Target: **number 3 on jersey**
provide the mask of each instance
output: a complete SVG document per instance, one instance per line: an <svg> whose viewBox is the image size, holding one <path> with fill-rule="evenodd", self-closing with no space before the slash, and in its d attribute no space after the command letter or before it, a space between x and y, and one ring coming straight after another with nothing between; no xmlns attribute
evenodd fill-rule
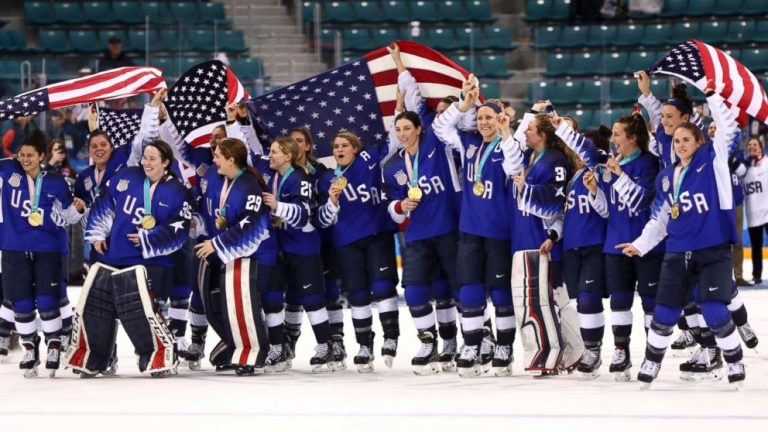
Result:
<svg viewBox="0 0 768 432"><path fill-rule="evenodd" d="M566 172L565 168L561 166L557 166L556 168L555 166L555 172L556 178L555 176L555 181L560 182L562 182L566 180Z"/></svg>

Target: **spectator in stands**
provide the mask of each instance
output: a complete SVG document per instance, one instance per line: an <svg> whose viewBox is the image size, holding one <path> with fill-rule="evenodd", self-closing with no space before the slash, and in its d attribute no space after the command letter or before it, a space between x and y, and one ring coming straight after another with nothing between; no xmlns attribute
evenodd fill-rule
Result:
<svg viewBox="0 0 768 432"><path fill-rule="evenodd" d="M764 144L758 137L751 137L747 144L748 158L746 162L747 169L743 179L745 190L745 207L749 234L752 250L753 278L754 283L759 285L762 281L763 247L763 232L768 230L768 161L764 161Z"/></svg>
<svg viewBox="0 0 768 432"><path fill-rule="evenodd" d="M67 108L62 110L54 110L50 113L49 122L48 135L53 139L59 139L65 144L64 150L68 152L73 158L84 144L87 132L87 123L78 125L72 109Z"/></svg>
<svg viewBox="0 0 768 432"><path fill-rule="evenodd" d="M51 141L46 152L47 157L43 165L43 170L57 173L65 177L65 178L70 185L74 184L77 174L71 165L70 160L65 148L63 140L56 138Z"/></svg>
<svg viewBox="0 0 768 432"><path fill-rule="evenodd" d="M502 101L502 105L504 106L504 110L507 115L510 119L510 128L512 132L516 131L519 125L519 121L516 117L516 110L514 109L509 101Z"/></svg>
<svg viewBox="0 0 768 432"><path fill-rule="evenodd" d="M3 157L10 157L14 155L18 149L20 145L27 137L31 135L34 130L39 129L31 116L27 116L25 117L20 117L12 120L12 127L5 132L2 137L2 145Z"/></svg>
<svg viewBox="0 0 768 432"><path fill-rule="evenodd" d="M122 40L118 37L114 36L109 39L107 51L104 54L100 62L100 70L107 70L127 66L133 66L132 62L125 54L122 49Z"/></svg>

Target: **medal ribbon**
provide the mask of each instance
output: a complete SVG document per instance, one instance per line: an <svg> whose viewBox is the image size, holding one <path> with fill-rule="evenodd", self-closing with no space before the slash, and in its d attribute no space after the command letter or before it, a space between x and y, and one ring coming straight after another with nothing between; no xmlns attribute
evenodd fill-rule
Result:
<svg viewBox="0 0 768 432"><path fill-rule="evenodd" d="M98 170L98 168L94 167L94 177L95 183L94 190L95 196L98 196L99 194L100 183L103 178L106 169L101 171Z"/></svg>
<svg viewBox="0 0 768 432"><path fill-rule="evenodd" d="M405 155L405 161L406 169L410 177L410 187L418 187L418 181L419 173L418 175L419 167L419 163L418 161L420 149L416 153L415 158L411 162L411 156L406 150Z"/></svg>
<svg viewBox="0 0 768 432"><path fill-rule="evenodd" d="M152 185L150 179L147 177L145 177L143 188L144 198L144 212L145 216L151 216L151 210L152 206L151 201L151 191L152 191L151 187Z"/></svg>
<svg viewBox="0 0 768 432"><path fill-rule="evenodd" d="M28 183L31 201L32 201L32 207L31 212L36 212L39 207L39 202L42 185L43 175L42 169L37 175L34 182L34 186L28 175L27 177Z"/></svg>
<svg viewBox="0 0 768 432"><path fill-rule="evenodd" d="M474 165L475 169L475 181L477 182L482 180L482 171L484 166L488 159L495 149L496 145L501 141L502 136L498 136L491 142L490 142L483 153L481 158L480 154L482 150L482 146L485 146L485 143L482 144L480 149L478 150Z"/></svg>
<svg viewBox="0 0 768 432"><path fill-rule="evenodd" d="M619 161L619 165L622 166L627 164L633 161L638 158L641 154L642 153L640 149L639 149L627 157Z"/></svg>
<svg viewBox="0 0 768 432"><path fill-rule="evenodd" d="M342 171L340 166L337 165L334 172L335 178L339 178L343 176L350 167L351 167L352 163L351 163Z"/></svg>
<svg viewBox="0 0 768 432"><path fill-rule="evenodd" d="M219 213L221 217L226 217L226 209L225 204L229 194L232 188L239 177L244 173L244 169L240 168L234 177L231 183L230 183L228 178L226 178L221 191L219 207Z"/></svg>
<svg viewBox="0 0 768 432"><path fill-rule="evenodd" d="M680 189L683 179L690 165L687 166L683 167L682 167L677 176L673 192L673 202L677 204Z"/></svg>
<svg viewBox="0 0 768 432"><path fill-rule="evenodd" d="M273 192L275 196L276 201L280 203L280 193L283 185L286 180L292 173L295 170L293 166L290 166L283 176L278 185L277 179L280 175L276 171L273 183Z"/></svg>

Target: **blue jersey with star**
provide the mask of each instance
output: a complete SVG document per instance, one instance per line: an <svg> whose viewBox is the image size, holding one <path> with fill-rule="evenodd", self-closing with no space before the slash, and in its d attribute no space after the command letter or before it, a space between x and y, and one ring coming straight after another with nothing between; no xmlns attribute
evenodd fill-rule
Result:
<svg viewBox="0 0 768 432"><path fill-rule="evenodd" d="M584 173L588 172L586 168L578 171L569 182L567 190L566 207L563 230L563 250L569 250L579 247L602 245L605 240L607 219L602 216L592 206L589 201L589 191L583 182Z"/></svg>
<svg viewBox="0 0 768 432"><path fill-rule="evenodd" d="M188 191L178 179L169 176L161 180L157 185L151 199L151 215L156 219L156 226L147 230L140 225L145 214L144 191L145 175L143 169L135 166L121 170L111 178L105 191L100 194L90 212L84 238L92 243L98 240L107 240L107 251L102 255L97 255L98 260L107 264L120 267L144 264L172 267L173 263L170 255L183 246L188 236L192 210ZM140 245L136 246L128 238L128 234L139 234Z"/></svg>
<svg viewBox="0 0 768 432"><path fill-rule="evenodd" d="M75 184L75 196L81 199L89 206L93 203L100 192L104 190L110 178L119 170L126 167L131 153L131 145L123 145L114 149L108 160L100 182L96 180L95 166L92 165L83 170L77 177Z"/></svg>

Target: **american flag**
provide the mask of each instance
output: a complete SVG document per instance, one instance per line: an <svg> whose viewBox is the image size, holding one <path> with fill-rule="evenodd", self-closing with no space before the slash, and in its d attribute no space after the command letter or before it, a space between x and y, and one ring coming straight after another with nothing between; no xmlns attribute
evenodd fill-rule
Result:
<svg viewBox="0 0 768 432"><path fill-rule="evenodd" d="M226 105L249 97L248 93L236 76L229 68L220 61L209 61L197 65L186 71L170 89L165 104L168 114L182 137L186 142L195 147L208 144L210 140L210 135L214 128L226 120Z"/></svg>
<svg viewBox="0 0 768 432"><path fill-rule="evenodd" d="M116 109L99 108L99 129L108 133L114 145L118 146L130 144L133 137L138 133L141 123L142 109Z"/></svg>
<svg viewBox="0 0 768 432"><path fill-rule="evenodd" d="M9 119L37 114L46 111L78 104L115 99L156 91L167 87L159 69L150 67L122 67L79 78L58 83L24 93L15 97L0 101L0 120Z"/></svg>
<svg viewBox="0 0 768 432"><path fill-rule="evenodd" d="M396 101L397 75L396 66L386 48L382 47L357 59L313 77L247 101L255 120L254 125L261 141L266 143L298 126L304 126L310 129L316 140L315 154L320 157L329 156L331 152L329 140L338 130L345 129L355 132L366 146L380 146L386 144L387 129L393 120ZM397 41L403 62L419 84L419 90L433 110L444 96L460 94L462 84L469 72L441 54L423 45L409 41Z"/></svg>
<svg viewBox="0 0 768 432"><path fill-rule="evenodd" d="M691 39L677 46L655 64L651 70L655 73L661 73L678 77L689 82L701 91L705 90L709 81L714 81L715 91L721 95L733 109L738 109L739 122L743 124L746 119L746 113L768 124L768 99L764 90L755 76L743 65L721 50L695 39Z"/></svg>

